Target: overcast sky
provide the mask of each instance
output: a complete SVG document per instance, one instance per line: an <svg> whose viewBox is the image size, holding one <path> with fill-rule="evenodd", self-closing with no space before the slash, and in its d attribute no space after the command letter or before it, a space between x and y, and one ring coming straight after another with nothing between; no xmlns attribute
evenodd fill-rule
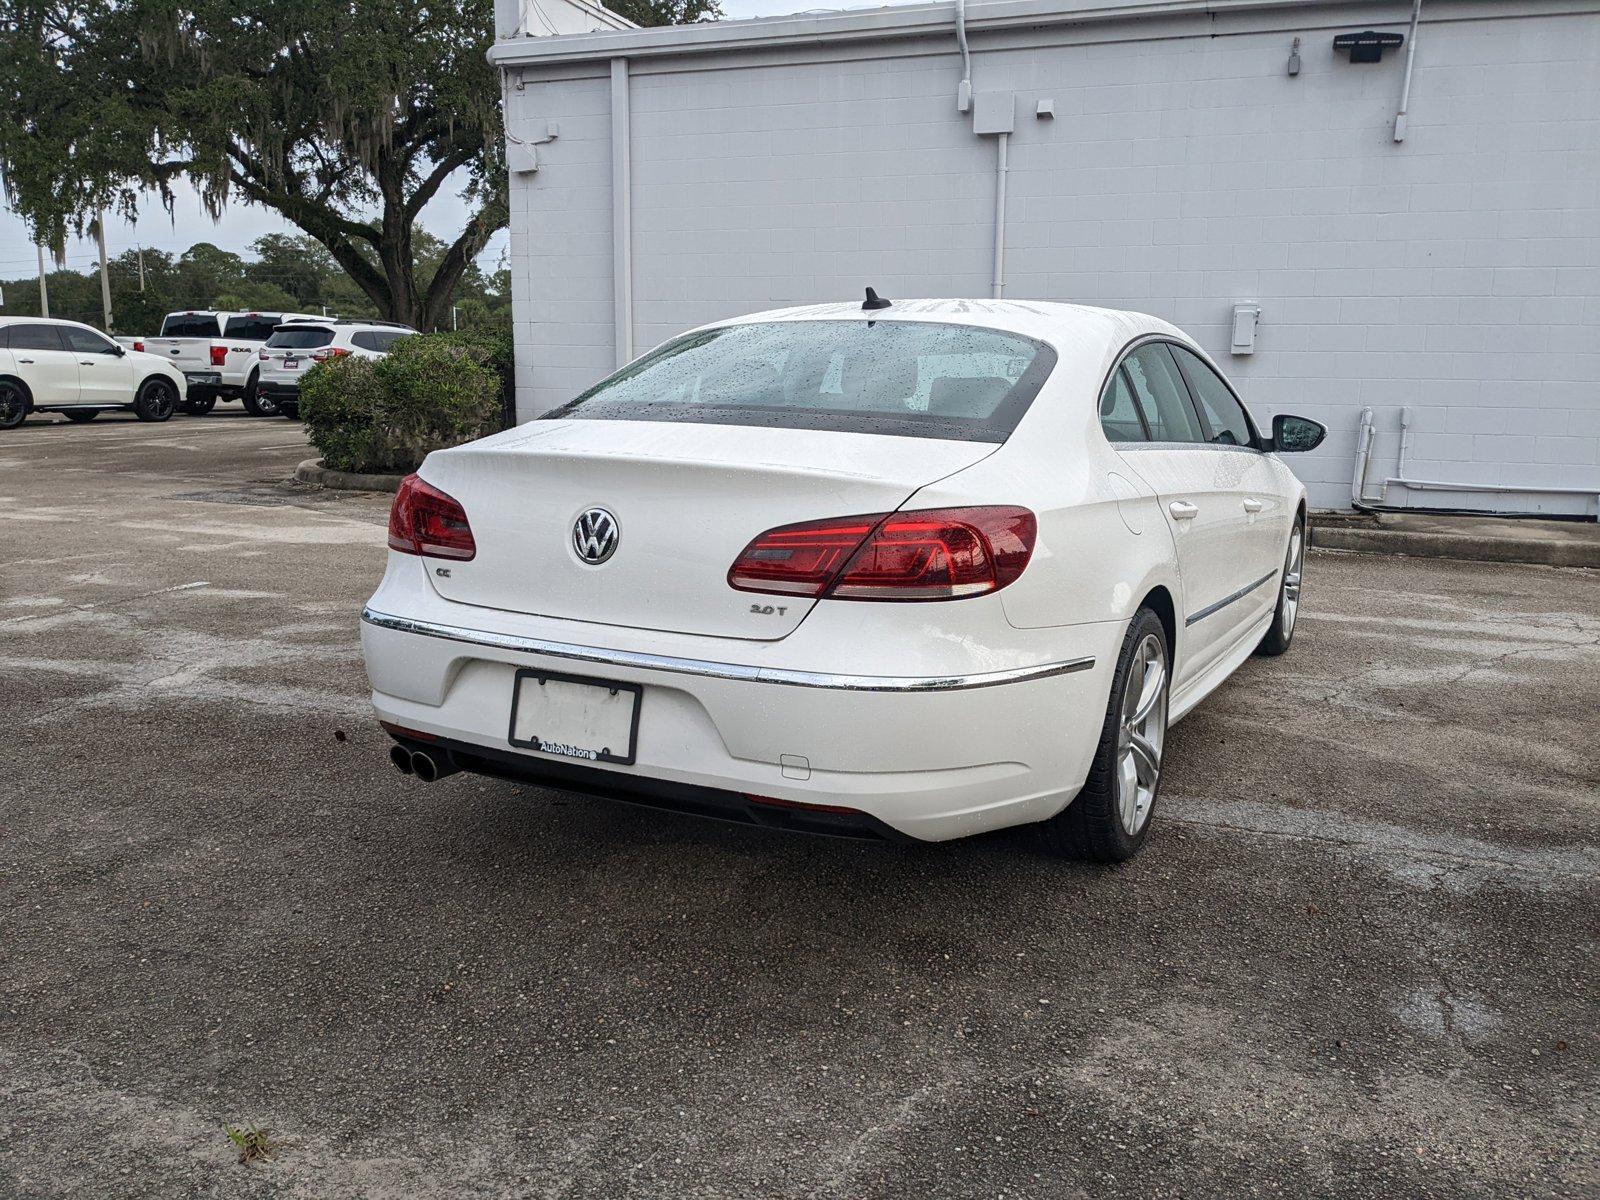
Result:
<svg viewBox="0 0 1600 1200"><path fill-rule="evenodd" d="M178 252L202 240L242 254L263 233L299 232L272 211L241 204L230 205L218 222L211 221L194 192L179 183L176 207L170 217L154 197L143 207L135 223L112 217L107 222L107 246L110 257L135 246ZM21 219L0 206L0 279L13 279L32 274L37 270L37 257ZM825 9L881 7L896 0L829 0L812 4L803 0L723 0L723 8L729 20ZM441 192L422 214L423 226L440 237L453 238L462 228L468 216L466 206L454 195ZM71 240L67 247L67 267L81 271L96 263L97 253L93 241ZM488 270L496 268L507 241L503 230L492 242L480 260Z"/></svg>

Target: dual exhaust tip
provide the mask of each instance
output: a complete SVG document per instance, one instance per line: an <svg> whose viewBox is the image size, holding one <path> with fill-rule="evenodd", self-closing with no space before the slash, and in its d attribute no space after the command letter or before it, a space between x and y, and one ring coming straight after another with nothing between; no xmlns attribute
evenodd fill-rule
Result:
<svg viewBox="0 0 1600 1200"><path fill-rule="evenodd" d="M392 764L403 775L412 776L425 783L431 783L459 772L459 768L446 751L411 750L399 744L391 747L389 756Z"/></svg>

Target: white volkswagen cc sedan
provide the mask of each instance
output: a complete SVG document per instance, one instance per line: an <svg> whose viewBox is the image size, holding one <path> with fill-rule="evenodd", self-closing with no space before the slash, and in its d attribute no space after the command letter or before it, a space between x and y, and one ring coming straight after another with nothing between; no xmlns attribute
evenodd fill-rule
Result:
<svg viewBox="0 0 1600 1200"><path fill-rule="evenodd" d="M1035 822L1056 850L1107 862L1129 858L1145 841L1159 791L1167 730L1253 653L1281 654L1294 634L1305 541L1305 490L1279 457L1322 440L1317 422L1279 415L1263 434L1208 357L1178 329L1149 316L1060 304L958 300L888 303L869 293L868 305L822 305L726 320L673 339L540 419L474 443L435 453L402 485L391 514L387 573L363 612L363 647L374 699L399 769L429 782L462 769L753 823L835 834L939 840Z"/></svg>

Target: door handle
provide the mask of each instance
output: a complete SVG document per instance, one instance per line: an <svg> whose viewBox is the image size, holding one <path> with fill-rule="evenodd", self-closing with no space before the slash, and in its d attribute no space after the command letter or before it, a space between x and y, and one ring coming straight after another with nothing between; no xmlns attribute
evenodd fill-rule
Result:
<svg viewBox="0 0 1600 1200"><path fill-rule="evenodd" d="M1264 501L1251 497L1243 500L1243 507L1245 511L1252 514L1261 512L1264 507Z"/></svg>
<svg viewBox="0 0 1600 1200"><path fill-rule="evenodd" d="M96 365L94 361L90 360L79 360L81 366L92 366Z"/></svg>
<svg viewBox="0 0 1600 1200"><path fill-rule="evenodd" d="M1174 520L1183 521L1191 520L1198 515L1199 507L1187 501L1175 500L1169 504L1169 511Z"/></svg>
<svg viewBox="0 0 1600 1200"><path fill-rule="evenodd" d="M24 364L34 364L35 360L28 358L18 358L17 362Z"/></svg>

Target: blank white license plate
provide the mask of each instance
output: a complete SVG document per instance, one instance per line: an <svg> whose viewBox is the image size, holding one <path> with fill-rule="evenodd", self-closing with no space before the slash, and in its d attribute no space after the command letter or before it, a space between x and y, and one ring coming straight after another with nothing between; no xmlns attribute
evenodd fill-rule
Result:
<svg viewBox="0 0 1600 1200"><path fill-rule="evenodd" d="M634 762L642 685L555 674L526 668L517 671L513 686L509 742L516 746L587 761L630 765Z"/></svg>

